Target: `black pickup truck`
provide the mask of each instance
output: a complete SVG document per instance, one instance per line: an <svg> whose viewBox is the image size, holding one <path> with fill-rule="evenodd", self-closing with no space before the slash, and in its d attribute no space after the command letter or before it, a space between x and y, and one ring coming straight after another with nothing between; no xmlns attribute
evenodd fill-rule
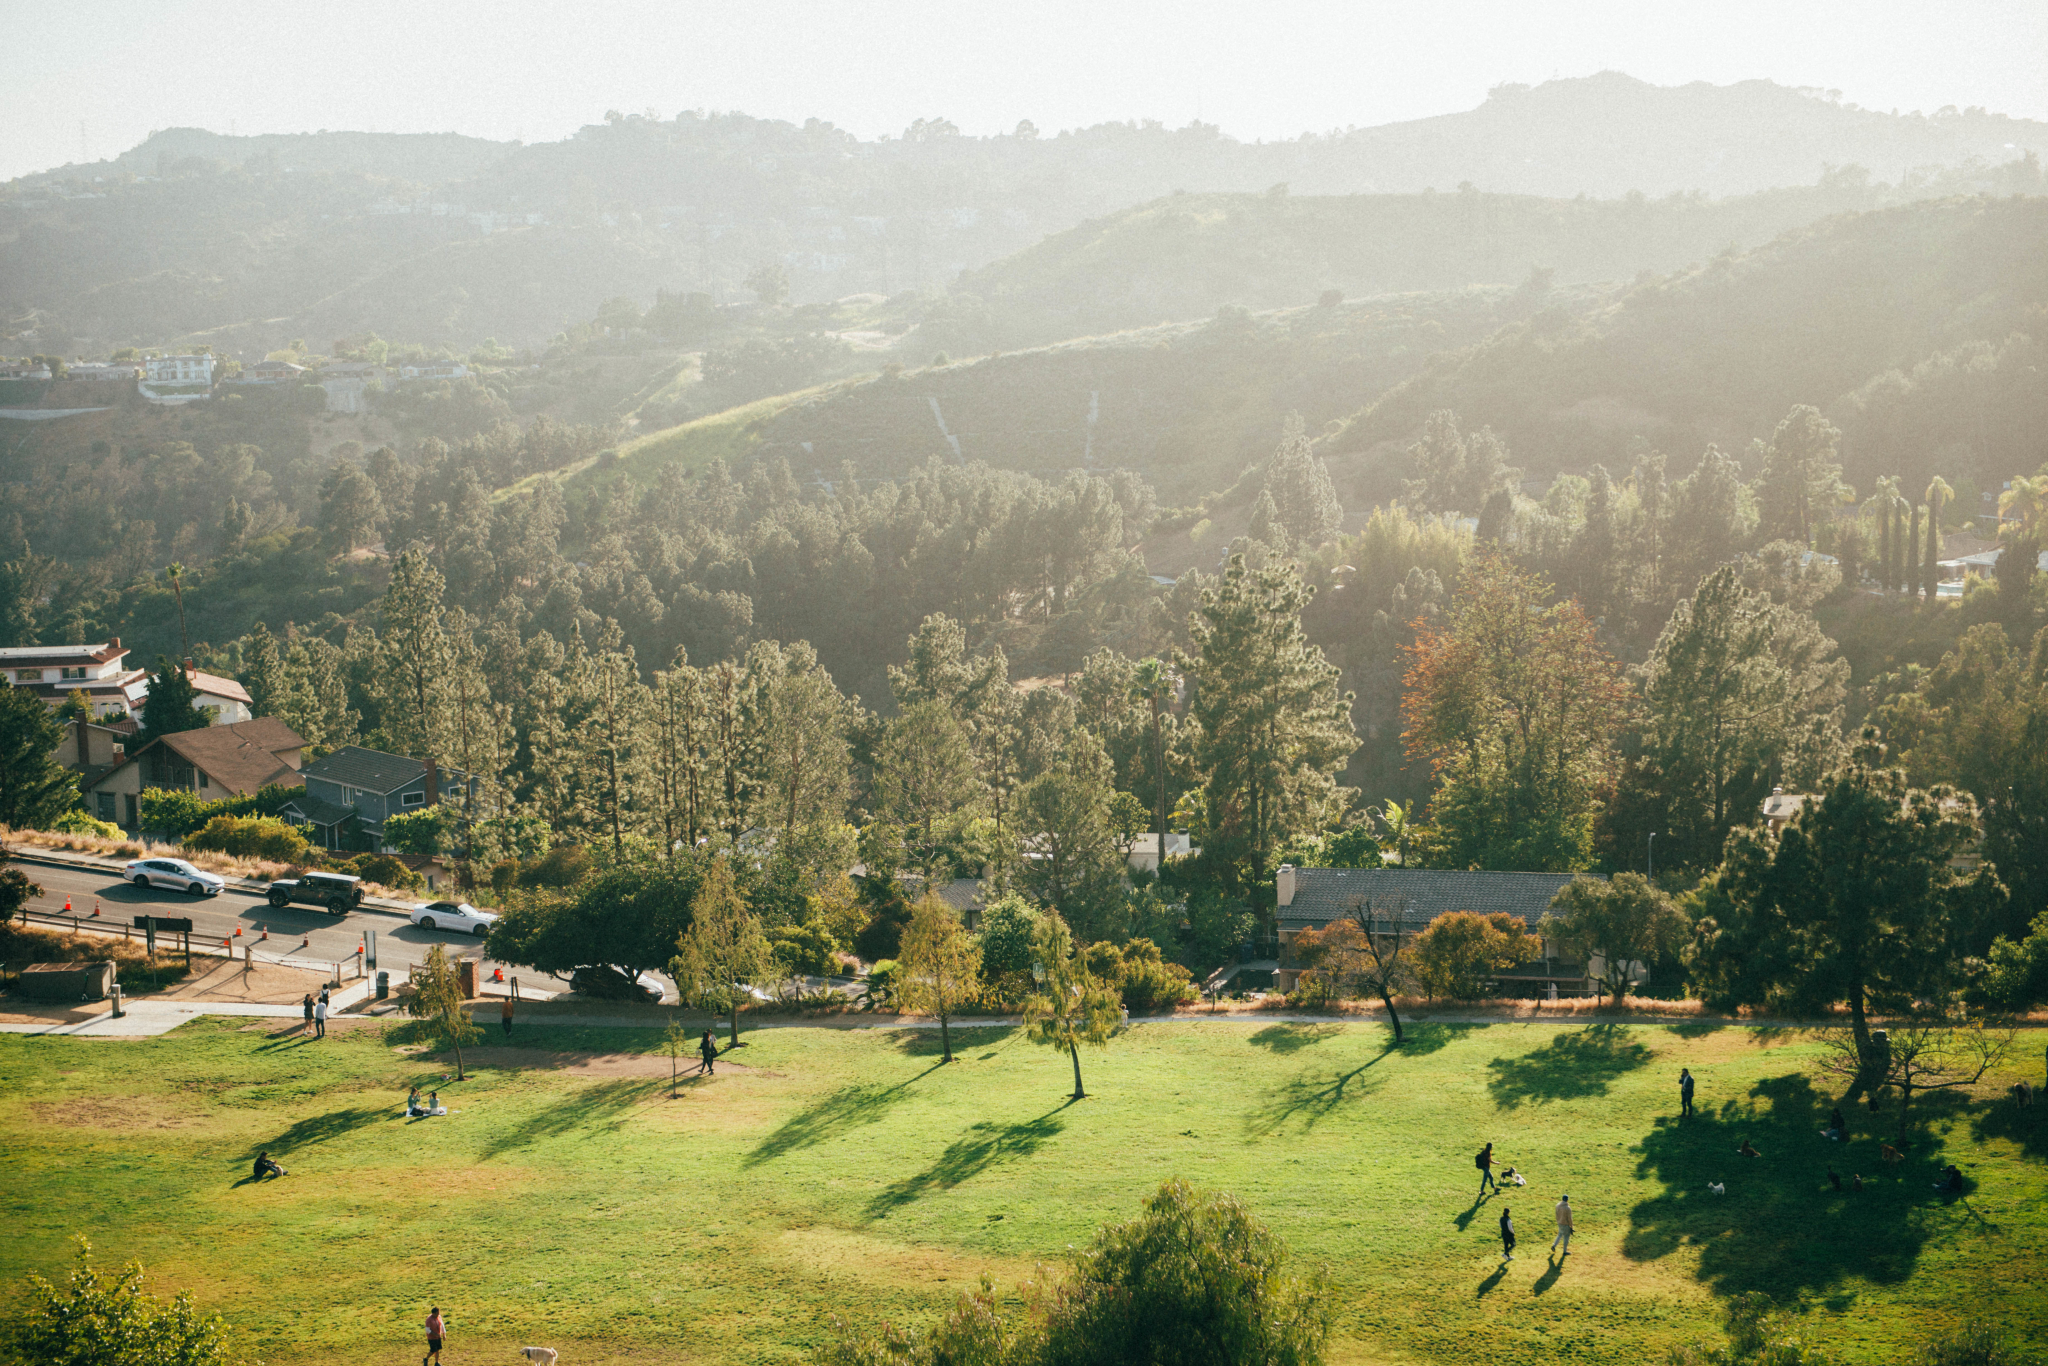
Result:
<svg viewBox="0 0 2048 1366"><path fill-rule="evenodd" d="M266 899L272 907L283 908L291 904L321 906L337 917L345 915L360 904L364 895L360 879L351 875L313 872L296 879L282 879L271 882L266 891Z"/></svg>

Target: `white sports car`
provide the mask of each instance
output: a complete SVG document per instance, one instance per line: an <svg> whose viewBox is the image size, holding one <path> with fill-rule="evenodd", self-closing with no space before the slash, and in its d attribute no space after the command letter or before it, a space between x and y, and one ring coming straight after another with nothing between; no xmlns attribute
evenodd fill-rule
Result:
<svg viewBox="0 0 2048 1366"><path fill-rule="evenodd" d="M151 858L132 861L124 866L122 878L141 888L161 887L203 896L218 895L226 885L224 879L215 874L201 870L185 860L169 858Z"/></svg>
<svg viewBox="0 0 2048 1366"><path fill-rule="evenodd" d="M478 936L484 936L498 917L495 913L478 909L465 902L436 901L417 907L411 914L411 922L425 929L472 933Z"/></svg>

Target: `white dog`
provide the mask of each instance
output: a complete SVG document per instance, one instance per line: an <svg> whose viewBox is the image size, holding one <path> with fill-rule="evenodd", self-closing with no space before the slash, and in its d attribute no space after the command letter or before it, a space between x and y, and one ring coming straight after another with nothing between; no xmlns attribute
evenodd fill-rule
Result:
<svg viewBox="0 0 2048 1366"><path fill-rule="evenodd" d="M1708 1190L1712 1193L1723 1196L1726 1192L1725 1183L1716 1182L1708 1184Z"/></svg>
<svg viewBox="0 0 2048 1366"><path fill-rule="evenodd" d="M531 1363L538 1363L542 1366L555 1366L558 1354L556 1349L541 1347L528 1346L519 1349L522 1355Z"/></svg>

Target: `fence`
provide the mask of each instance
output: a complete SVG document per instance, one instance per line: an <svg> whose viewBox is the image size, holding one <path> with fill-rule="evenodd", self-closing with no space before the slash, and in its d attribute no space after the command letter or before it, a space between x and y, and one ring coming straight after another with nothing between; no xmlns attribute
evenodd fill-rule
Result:
<svg viewBox="0 0 2048 1366"><path fill-rule="evenodd" d="M323 962L256 949L254 942L243 945L239 956L230 939L215 947L208 938L196 943L188 933L182 946L158 946L158 954L180 952L187 956L211 957L305 970L326 967L330 985L367 976L362 953L353 954L339 962ZM131 923L108 917L40 912L24 908L14 919L23 926L49 928L76 935L93 934L134 942L148 937ZM11 988L22 967L36 959L9 960L0 963L0 987ZM343 977L344 967L351 969L348 978ZM176 932L159 930L159 936Z"/></svg>

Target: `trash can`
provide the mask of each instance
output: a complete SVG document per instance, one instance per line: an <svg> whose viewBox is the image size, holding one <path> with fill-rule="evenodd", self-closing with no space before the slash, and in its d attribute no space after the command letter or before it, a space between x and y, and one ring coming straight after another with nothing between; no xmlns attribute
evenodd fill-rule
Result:
<svg viewBox="0 0 2048 1366"><path fill-rule="evenodd" d="M376 975L375 993L376 999L382 1000L388 998L389 994L390 974L388 970L379 970Z"/></svg>

